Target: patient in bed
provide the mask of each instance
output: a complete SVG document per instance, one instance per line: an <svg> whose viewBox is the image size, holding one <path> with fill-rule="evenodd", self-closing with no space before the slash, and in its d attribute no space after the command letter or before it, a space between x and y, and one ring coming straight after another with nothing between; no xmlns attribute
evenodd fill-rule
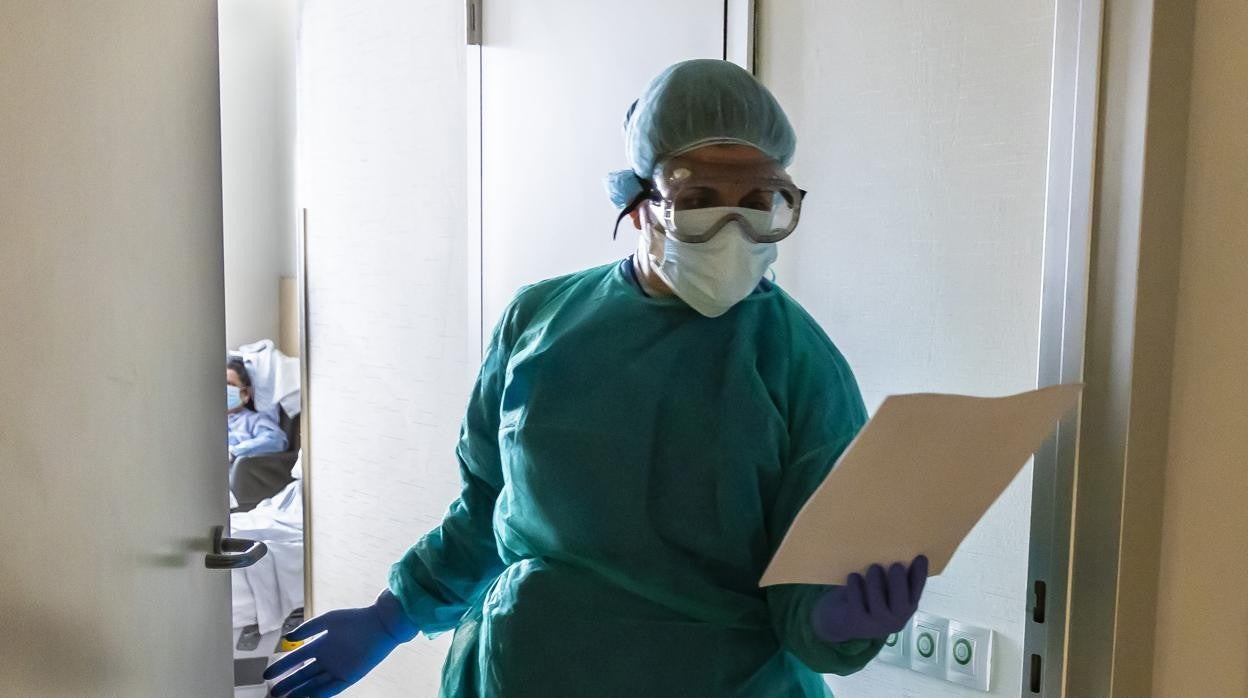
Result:
<svg viewBox="0 0 1248 698"><path fill-rule="evenodd" d="M282 452L287 449L287 439L277 423L268 416L256 411L251 379L242 361L229 361L226 369L228 438L230 461L240 457Z"/></svg>

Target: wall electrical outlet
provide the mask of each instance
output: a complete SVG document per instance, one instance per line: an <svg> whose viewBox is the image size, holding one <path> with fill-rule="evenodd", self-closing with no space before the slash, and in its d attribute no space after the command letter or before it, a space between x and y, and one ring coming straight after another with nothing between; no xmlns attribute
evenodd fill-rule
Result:
<svg viewBox="0 0 1248 698"><path fill-rule="evenodd" d="M993 646L996 634L991 630L970 625L951 619L947 626L948 647L945 659L945 677L948 681L983 691L990 691Z"/></svg>
<svg viewBox="0 0 1248 698"><path fill-rule="evenodd" d="M941 678L946 678L945 656L949 621L943 618L920 612L916 613L910 625L908 645L909 665L912 670Z"/></svg>
<svg viewBox="0 0 1248 698"><path fill-rule="evenodd" d="M909 657L909 636L910 628L909 623L904 629L887 637L883 647L877 657L880 661L909 669L910 664Z"/></svg>

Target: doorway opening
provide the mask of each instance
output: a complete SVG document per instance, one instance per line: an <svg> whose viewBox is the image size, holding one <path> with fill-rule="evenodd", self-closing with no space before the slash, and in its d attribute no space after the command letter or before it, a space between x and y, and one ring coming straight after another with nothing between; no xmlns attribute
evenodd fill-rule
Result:
<svg viewBox="0 0 1248 698"><path fill-rule="evenodd" d="M231 571L231 641L233 645L235 697L268 695L262 673L275 656L294 648L281 637L303 621L305 601L305 530L303 472L307 425L305 421L299 291L297 225L295 210L295 48L298 2L292 1L219 0L218 10L221 110L222 184L226 340L225 357L229 456L221 471L229 481L229 536L262 542L268 552L253 564Z"/></svg>

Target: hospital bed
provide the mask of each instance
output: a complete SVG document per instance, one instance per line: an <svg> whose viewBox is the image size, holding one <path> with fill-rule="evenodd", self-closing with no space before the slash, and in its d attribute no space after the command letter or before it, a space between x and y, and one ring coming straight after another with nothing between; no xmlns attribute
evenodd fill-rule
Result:
<svg viewBox="0 0 1248 698"><path fill-rule="evenodd" d="M282 406L277 405L278 424L286 436L288 447L284 452L238 457L229 467L229 488L237 503L231 511L250 511L260 502L275 495L292 482L291 471L299 456L300 442L300 415L288 416Z"/></svg>
<svg viewBox="0 0 1248 698"><path fill-rule="evenodd" d="M252 380L257 409L275 419L287 437L288 449L280 453L237 458L229 467L230 536L264 542L269 552L250 567L232 570L232 616L236 698L268 694L260 674L275 655L289 650L279 636L301 621L304 598L303 493L300 454L300 418L301 398L298 359L282 354L269 339L227 352L227 359L242 359Z"/></svg>
<svg viewBox="0 0 1248 698"><path fill-rule="evenodd" d="M304 599L303 494L300 463L296 462L288 472L290 483L273 496L261 501L248 511L236 511L230 514L230 536L265 542L268 553L250 567L232 570L232 620L234 644L235 687L264 685L260 675L273 656L289 650L280 639L281 633L289 631L301 620ZM249 695L236 689L235 696Z"/></svg>

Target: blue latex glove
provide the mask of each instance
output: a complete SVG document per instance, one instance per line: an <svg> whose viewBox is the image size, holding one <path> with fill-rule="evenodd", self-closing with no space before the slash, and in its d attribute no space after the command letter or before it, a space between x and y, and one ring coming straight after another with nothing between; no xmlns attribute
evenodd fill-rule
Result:
<svg viewBox="0 0 1248 698"><path fill-rule="evenodd" d="M908 568L900 563L893 563L886 572L881 565L871 565L866 576L856 573L851 574L844 586L832 587L819 598L812 611L812 621L815 635L824 641L833 643L851 640L884 638L903 629L917 608L927 578L928 562L927 556L919 555Z"/></svg>
<svg viewBox="0 0 1248 698"><path fill-rule="evenodd" d="M383 592L372 606L331 611L307 621L286 635L286 639L293 641L304 640L320 633L326 634L299 647L267 668L263 675L266 680L279 676L306 662L312 661L280 681L272 689L271 696L294 698L319 698L336 695L359 680L384 659L398 645L415 637L419 630L406 615L397 599L388 590Z"/></svg>

